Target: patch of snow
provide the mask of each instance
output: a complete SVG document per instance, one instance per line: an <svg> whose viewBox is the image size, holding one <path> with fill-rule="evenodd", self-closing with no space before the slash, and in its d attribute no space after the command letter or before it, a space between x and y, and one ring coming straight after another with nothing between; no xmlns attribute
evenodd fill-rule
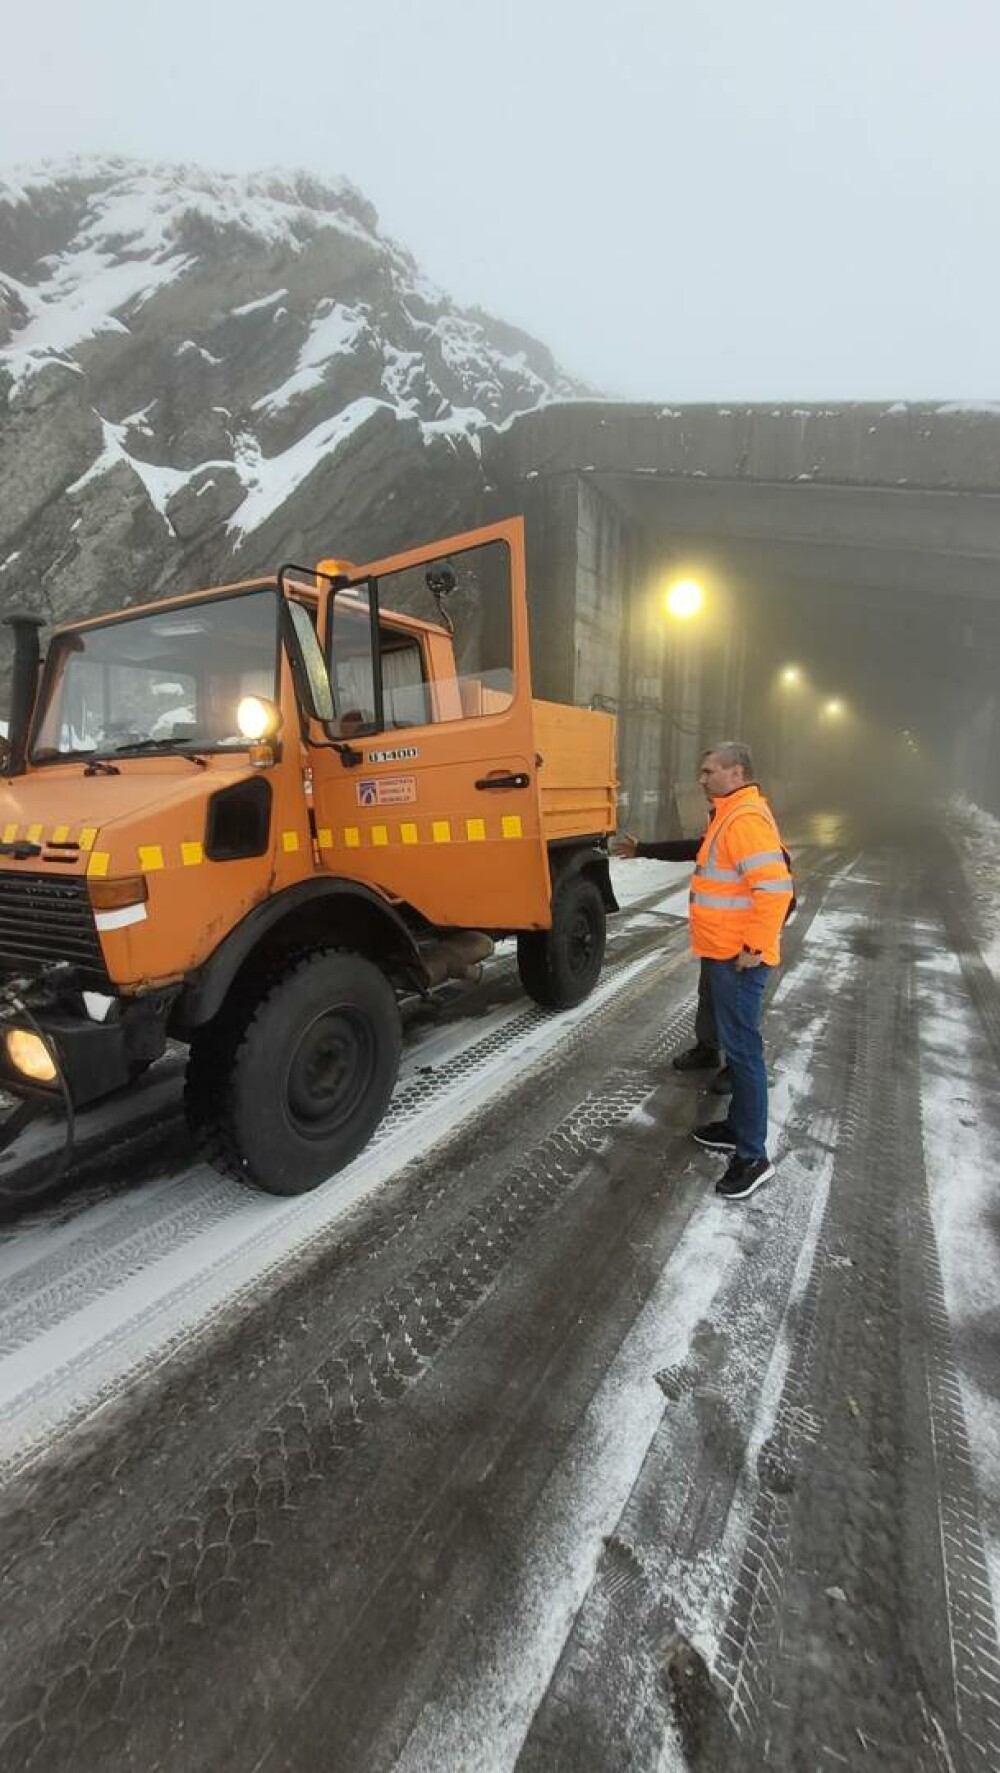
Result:
<svg viewBox="0 0 1000 1773"><path fill-rule="evenodd" d="M192 262L187 254L178 251L172 237L175 214L158 180L139 176L91 195L86 220L68 250L42 261L48 276L36 286L17 285L15 290L28 312L27 324L15 330L12 343L0 352L0 361L13 375L15 386L53 360L64 360L76 347L107 332L128 333L120 314L140 308L160 289L177 279Z"/></svg>
<svg viewBox="0 0 1000 1773"><path fill-rule="evenodd" d="M612 887L619 905L623 910L637 901L647 899L653 894L675 886L682 881L686 883L692 873L693 863L667 863L646 858L623 860L613 858L610 865Z"/></svg>
<svg viewBox="0 0 1000 1773"><path fill-rule="evenodd" d="M369 329L368 316L362 308L353 308L341 303L325 304L325 312L314 320L299 353L295 371L278 388L254 401L253 409L273 414L285 408L301 395L323 382L327 366L336 359L351 355L361 338Z"/></svg>
<svg viewBox="0 0 1000 1773"><path fill-rule="evenodd" d="M290 293L286 287L270 294L233 308L229 312L232 317L241 317L267 308L284 299Z"/></svg>
<svg viewBox="0 0 1000 1773"><path fill-rule="evenodd" d="M926 1170L946 1304L958 1360L963 1406L979 1489L984 1501L986 1547L995 1615L1000 1620L1000 1404L994 1371L988 1393L961 1353L965 1342L975 1349L980 1339L980 1327L1000 1319L1000 1241L997 1236L995 1130L984 1107L996 1097L995 1070L977 1013L970 1000L958 957L949 948L944 928L938 928L917 961L922 1127Z"/></svg>
<svg viewBox="0 0 1000 1773"><path fill-rule="evenodd" d="M176 355L180 356L194 352L212 366L217 366L224 360L220 357L215 355L206 348L195 341L188 339L182 342L177 348Z"/></svg>
<svg viewBox="0 0 1000 1773"><path fill-rule="evenodd" d="M425 368L423 356L418 352L400 350L388 344L383 347L384 366L382 384L391 400L398 405L411 405L415 407L417 403L416 397L407 392L415 378L422 378Z"/></svg>
<svg viewBox="0 0 1000 1773"><path fill-rule="evenodd" d="M102 426L104 445L100 454L86 471L65 490L72 497L121 463L125 464L141 482L155 510L171 528L165 508L171 497L196 474L208 466L231 467L232 463L221 461L200 464L196 469L177 470L160 464L149 463L131 455L125 447L124 441L129 421L116 425L96 414Z"/></svg>
<svg viewBox="0 0 1000 1773"><path fill-rule="evenodd" d="M994 978L1000 982L1000 820L962 797L955 797L949 805L948 829L958 849L979 922L983 957Z"/></svg>
<svg viewBox="0 0 1000 1773"><path fill-rule="evenodd" d="M431 421L424 421L423 428L425 438L429 439L439 435L454 436L461 434L470 436L489 423L487 416L476 406L452 407L447 416Z"/></svg>
<svg viewBox="0 0 1000 1773"><path fill-rule="evenodd" d="M285 450L272 457L264 457L258 442L245 432L238 442L236 466L247 489L246 497L229 521L228 530L240 539L264 523L324 459L330 458L379 409L396 411L386 403L367 396L356 400L333 417L323 421Z"/></svg>

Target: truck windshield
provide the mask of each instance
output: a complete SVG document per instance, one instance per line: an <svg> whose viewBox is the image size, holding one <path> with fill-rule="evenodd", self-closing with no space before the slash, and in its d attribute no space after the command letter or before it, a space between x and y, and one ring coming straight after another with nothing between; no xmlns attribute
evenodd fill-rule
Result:
<svg viewBox="0 0 1000 1773"><path fill-rule="evenodd" d="M248 740L238 731L237 708L244 695L276 699L279 600L275 589L260 589L169 608L55 636L44 680L44 703L36 729L32 760L38 764L73 755L104 756L136 749L197 751L246 747Z"/></svg>

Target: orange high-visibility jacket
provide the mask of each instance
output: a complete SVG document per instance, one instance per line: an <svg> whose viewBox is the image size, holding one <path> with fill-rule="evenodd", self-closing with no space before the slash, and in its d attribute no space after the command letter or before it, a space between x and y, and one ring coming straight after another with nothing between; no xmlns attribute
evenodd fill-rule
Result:
<svg viewBox="0 0 1000 1773"><path fill-rule="evenodd" d="M780 959L780 932L791 902L793 883L783 852L776 818L755 784L713 801L714 814L700 847L691 883L689 913L692 949L701 958L726 959L735 957L743 946L760 951L765 964L777 965Z"/></svg>

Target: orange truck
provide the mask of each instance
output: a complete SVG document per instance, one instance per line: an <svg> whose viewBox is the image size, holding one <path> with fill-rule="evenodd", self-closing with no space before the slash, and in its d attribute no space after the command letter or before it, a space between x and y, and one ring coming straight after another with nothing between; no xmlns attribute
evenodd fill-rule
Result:
<svg viewBox="0 0 1000 1773"><path fill-rule="evenodd" d="M606 846L617 809L613 718L532 698L523 524L513 519L358 567L335 559L63 626L50 635L43 662L36 619L15 614L11 724L0 792L0 1087L13 1101L10 1137L42 1102L74 1111L125 1087L174 1040L188 1044L185 1111L202 1151L221 1169L284 1196L313 1188L358 1154L384 1115L398 1072L405 1000L474 973L498 937L516 936L519 977L536 1002L557 1010L582 1001L599 977L613 897Z"/></svg>

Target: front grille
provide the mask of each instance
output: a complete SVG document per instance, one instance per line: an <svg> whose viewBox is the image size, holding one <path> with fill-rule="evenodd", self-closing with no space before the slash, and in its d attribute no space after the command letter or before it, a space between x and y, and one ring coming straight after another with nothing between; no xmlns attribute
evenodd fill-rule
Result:
<svg viewBox="0 0 1000 1773"><path fill-rule="evenodd" d="M0 966L32 970L56 962L72 962L91 975L107 976L85 880L0 869Z"/></svg>

